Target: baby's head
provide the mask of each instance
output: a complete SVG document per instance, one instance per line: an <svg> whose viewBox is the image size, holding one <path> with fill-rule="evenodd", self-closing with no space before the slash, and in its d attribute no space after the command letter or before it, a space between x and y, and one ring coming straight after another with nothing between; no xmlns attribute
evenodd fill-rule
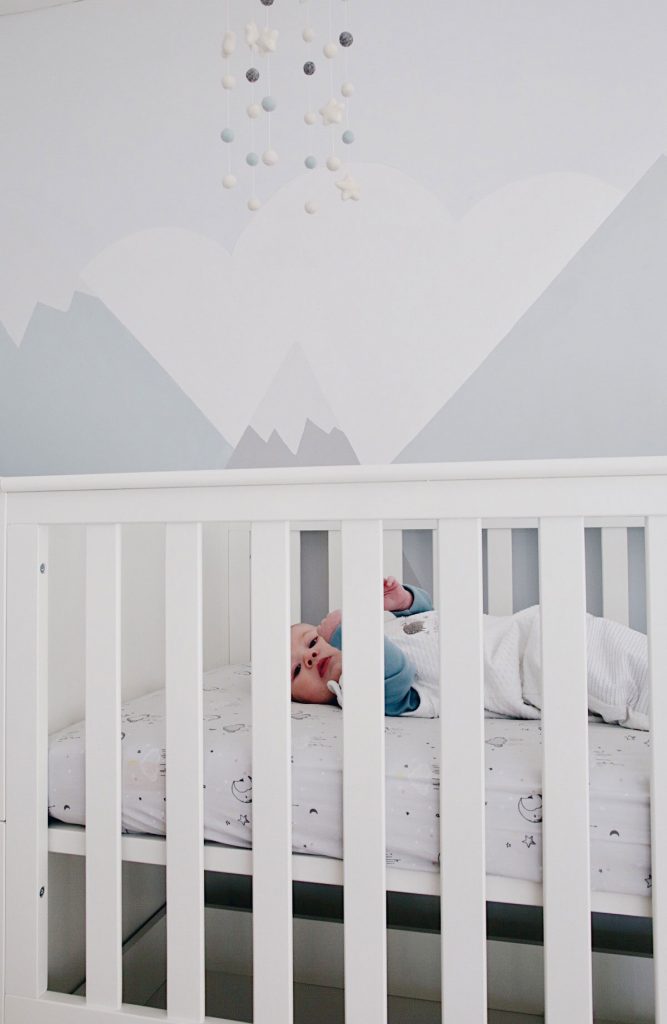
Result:
<svg viewBox="0 0 667 1024"><path fill-rule="evenodd" d="M329 644L318 632L316 627L305 623L296 623L291 628L291 694L294 701L306 703L336 703L336 696L326 687L329 680L339 681L342 673L342 652Z"/></svg>

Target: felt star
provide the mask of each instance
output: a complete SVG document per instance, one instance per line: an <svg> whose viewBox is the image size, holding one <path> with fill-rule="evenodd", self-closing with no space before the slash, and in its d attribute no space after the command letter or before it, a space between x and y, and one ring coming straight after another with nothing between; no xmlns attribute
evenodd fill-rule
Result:
<svg viewBox="0 0 667 1024"><path fill-rule="evenodd" d="M267 27L260 29L254 21L246 24L246 43L253 52L265 55L276 52L278 35L278 31Z"/></svg>
<svg viewBox="0 0 667 1024"><path fill-rule="evenodd" d="M319 112L322 116L324 125L337 124L341 123L344 111L344 104L332 97L326 105L320 108Z"/></svg>
<svg viewBox="0 0 667 1024"><path fill-rule="evenodd" d="M346 177L336 182L336 187L341 190L341 196L342 200L346 200L351 199L356 201L360 199L360 185L348 174Z"/></svg>

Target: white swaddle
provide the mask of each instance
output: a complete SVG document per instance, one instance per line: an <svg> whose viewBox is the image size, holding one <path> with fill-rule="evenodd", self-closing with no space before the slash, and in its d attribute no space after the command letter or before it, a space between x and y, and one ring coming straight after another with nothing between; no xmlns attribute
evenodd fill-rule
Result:
<svg viewBox="0 0 667 1024"><path fill-rule="evenodd" d="M616 622L586 614L587 636L588 698L589 709L606 720L630 728L647 730L649 726L649 697L646 635ZM489 713L519 718L539 718L542 705L540 618L539 606L534 606L509 616L483 616L484 664L484 704ZM435 610L385 621L385 635L404 651L417 670L413 684L420 697L420 708L408 714L417 717L438 717L440 713L439 675L439 616ZM444 690L452 698L451 713L455 713L456 687L464 684L457 680Z"/></svg>

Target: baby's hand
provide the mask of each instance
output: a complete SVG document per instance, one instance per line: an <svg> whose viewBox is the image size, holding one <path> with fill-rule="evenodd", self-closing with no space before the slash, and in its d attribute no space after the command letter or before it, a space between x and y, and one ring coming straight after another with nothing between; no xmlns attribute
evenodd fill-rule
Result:
<svg viewBox="0 0 667 1024"><path fill-rule="evenodd" d="M337 627L341 624L342 618L341 610L337 609L328 613L326 617L322 620L317 628L318 634L328 643Z"/></svg>
<svg viewBox="0 0 667 1024"><path fill-rule="evenodd" d="M413 603L413 594L400 584L394 577L391 576L384 579L384 609L388 611L400 611L407 610Z"/></svg>

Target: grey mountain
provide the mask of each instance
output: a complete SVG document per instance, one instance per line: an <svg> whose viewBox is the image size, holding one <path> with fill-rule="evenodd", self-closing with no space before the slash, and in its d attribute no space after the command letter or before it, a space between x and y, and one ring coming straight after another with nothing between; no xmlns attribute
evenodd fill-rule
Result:
<svg viewBox="0 0 667 1024"><path fill-rule="evenodd" d="M63 313L44 305L37 305L21 345L17 348L4 330L0 328L0 475L17 475L216 468L226 466L232 447L159 364L98 298L75 292L69 310Z"/></svg>
<svg viewBox="0 0 667 1024"><path fill-rule="evenodd" d="M481 365L397 457L394 462L483 460L667 454L667 283L667 157L661 156Z"/></svg>
<svg viewBox="0 0 667 1024"><path fill-rule="evenodd" d="M305 427L296 453L292 453L275 429L265 442L251 426L247 428L238 443L227 464L227 468L247 468L287 466L340 465L358 464L359 461L344 433L335 427L327 433L307 418Z"/></svg>

